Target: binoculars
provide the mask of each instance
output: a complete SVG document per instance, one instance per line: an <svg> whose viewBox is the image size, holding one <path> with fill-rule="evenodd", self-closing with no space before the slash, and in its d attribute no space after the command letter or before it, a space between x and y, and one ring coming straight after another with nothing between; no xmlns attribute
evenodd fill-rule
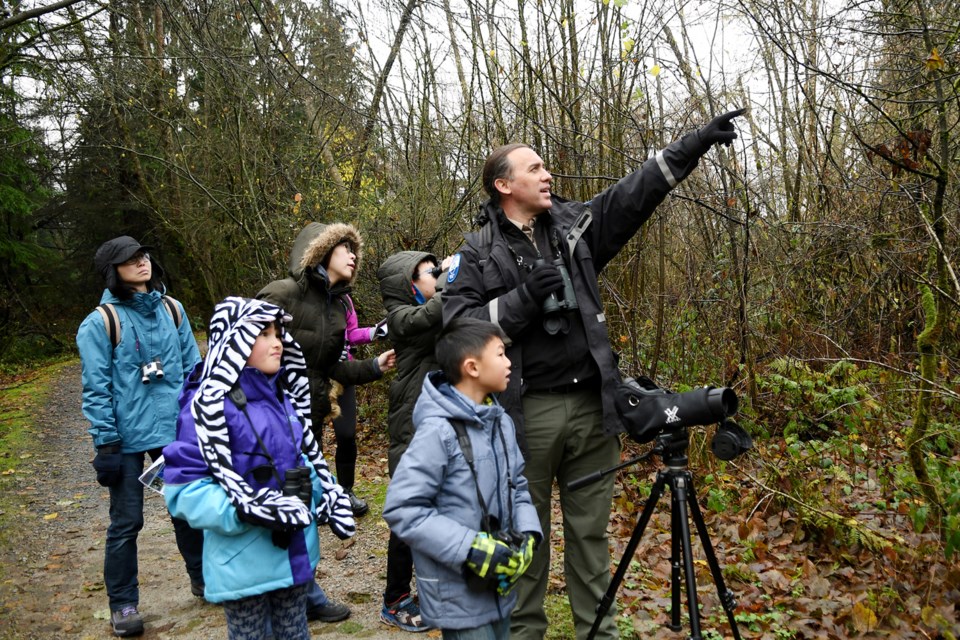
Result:
<svg viewBox="0 0 960 640"><path fill-rule="evenodd" d="M543 325L545 330L551 335L559 333L568 333L570 329L570 320L562 313L579 309L570 275L561 257L557 257L552 262L557 268L560 273L563 283L562 290L552 292L545 298L542 304L542 309L544 316ZM546 259L538 258L534 263L534 268L542 264L546 264Z"/></svg>
<svg viewBox="0 0 960 640"><path fill-rule="evenodd" d="M282 489L282 494L286 496L293 496L297 497L310 507L313 490L309 467L301 465L287 470L285 474L285 480Z"/></svg>
<svg viewBox="0 0 960 640"><path fill-rule="evenodd" d="M164 372L162 367L162 363L159 357L155 357L152 361L143 363L141 363L141 382L145 385L150 383L150 376L154 375L158 381L164 379Z"/></svg>

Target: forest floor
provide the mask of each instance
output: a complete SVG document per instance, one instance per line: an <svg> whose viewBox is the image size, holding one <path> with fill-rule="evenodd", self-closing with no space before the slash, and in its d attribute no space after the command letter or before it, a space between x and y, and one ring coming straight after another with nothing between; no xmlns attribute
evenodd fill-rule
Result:
<svg viewBox="0 0 960 640"><path fill-rule="evenodd" d="M844 496L850 512L830 515L845 518L847 531L862 531L856 538L808 534L795 512L777 504L776 488L763 487L754 477L757 455L775 456L775 448L747 455L713 475L706 495L699 495L708 537L714 548L727 585L737 596L736 622L743 638L952 638L960 636L960 564L947 562L931 533L915 534L904 510L876 508L885 490L867 475ZM6 450L0 487L0 639L111 638L102 574L102 551L107 519L107 492L94 481L87 425L80 412L79 364L56 367L47 389L35 405L11 407L9 391L21 383L0 386L0 419L9 409L29 412L28 439L14 451ZM357 492L371 502L371 512L360 520L356 537L343 543L327 531L322 533L319 581L332 598L349 603L353 613L348 620L337 624L310 623L313 636L327 638L401 638L406 634L378 622L380 595L383 588L388 531L379 514L386 486L385 435L375 420L364 418L359 429L360 468ZM145 639L226 639L222 610L192 596L161 496L155 494L146 500L146 524L139 543L141 603L146 625ZM685 613L678 633L664 627L670 620L670 499L663 495L638 545L618 593L621 638L676 638L689 636L689 620ZM610 530L613 563L620 562L660 465L655 459L619 473ZM733 637L700 542L693 536L694 565L704 638ZM546 608L551 620L549 639L574 638L564 597L559 517L555 513L553 568ZM810 469L812 479L822 472Z"/></svg>

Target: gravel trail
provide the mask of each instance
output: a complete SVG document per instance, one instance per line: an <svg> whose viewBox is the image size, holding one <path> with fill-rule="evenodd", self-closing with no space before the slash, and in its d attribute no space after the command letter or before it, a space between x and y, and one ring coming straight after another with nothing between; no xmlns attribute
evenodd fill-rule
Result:
<svg viewBox="0 0 960 640"><path fill-rule="evenodd" d="M102 579L103 544L108 520L108 492L97 484L90 463L92 452L86 422L80 411L80 365L64 367L34 425L35 451L23 454L20 466L2 480L4 489L12 499L0 559L0 639L113 638L109 624L109 609ZM388 530L379 515L386 481L383 437L359 431L358 494L369 499L372 511L358 521L358 534L344 543L323 527L321 533L320 583L332 598L349 603L353 615L341 623L310 623L312 635L319 638L363 638L399 640L413 636L379 622L380 595L384 586ZM225 619L220 608L192 596L162 497L151 493L145 503L145 526L139 537L140 610L145 620L145 639L226 639ZM415 637L440 637L439 632L429 632Z"/></svg>

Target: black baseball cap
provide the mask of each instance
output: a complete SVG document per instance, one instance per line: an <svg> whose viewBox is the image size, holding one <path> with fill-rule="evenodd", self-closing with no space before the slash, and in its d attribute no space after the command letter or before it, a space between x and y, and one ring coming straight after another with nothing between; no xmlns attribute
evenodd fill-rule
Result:
<svg viewBox="0 0 960 640"><path fill-rule="evenodd" d="M120 236L106 242L99 247L94 258L95 265L98 271L106 278L111 271L111 267L127 261L139 252L145 252L153 249L153 247L142 245L136 240L129 236Z"/></svg>

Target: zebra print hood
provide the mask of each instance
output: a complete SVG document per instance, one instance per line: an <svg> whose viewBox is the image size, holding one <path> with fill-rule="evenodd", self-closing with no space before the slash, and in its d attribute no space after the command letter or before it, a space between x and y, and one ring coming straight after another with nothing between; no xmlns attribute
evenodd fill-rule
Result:
<svg viewBox="0 0 960 640"><path fill-rule="evenodd" d="M242 395L231 394L250 355L257 337L265 327L279 321L283 352L278 386L289 399L303 427L301 449L318 475L324 493L315 510L318 523L329 523L335 534L342 538L350 537L356 531L349 500L332 475L311 430L309 385L305 361L299 346L284 326L292 319L282 308L262 300L228 297L216 306L209 327L209 351L202 370L200 384L190 406L201 454L215 480L222 486L242 521L280 531L292 531L308 526L313 516L309 507L296 497L282 495L280 491L266 487L256 490L234 469L224 409L225 398L229 398L241 411L246 403Z"/></svg>

